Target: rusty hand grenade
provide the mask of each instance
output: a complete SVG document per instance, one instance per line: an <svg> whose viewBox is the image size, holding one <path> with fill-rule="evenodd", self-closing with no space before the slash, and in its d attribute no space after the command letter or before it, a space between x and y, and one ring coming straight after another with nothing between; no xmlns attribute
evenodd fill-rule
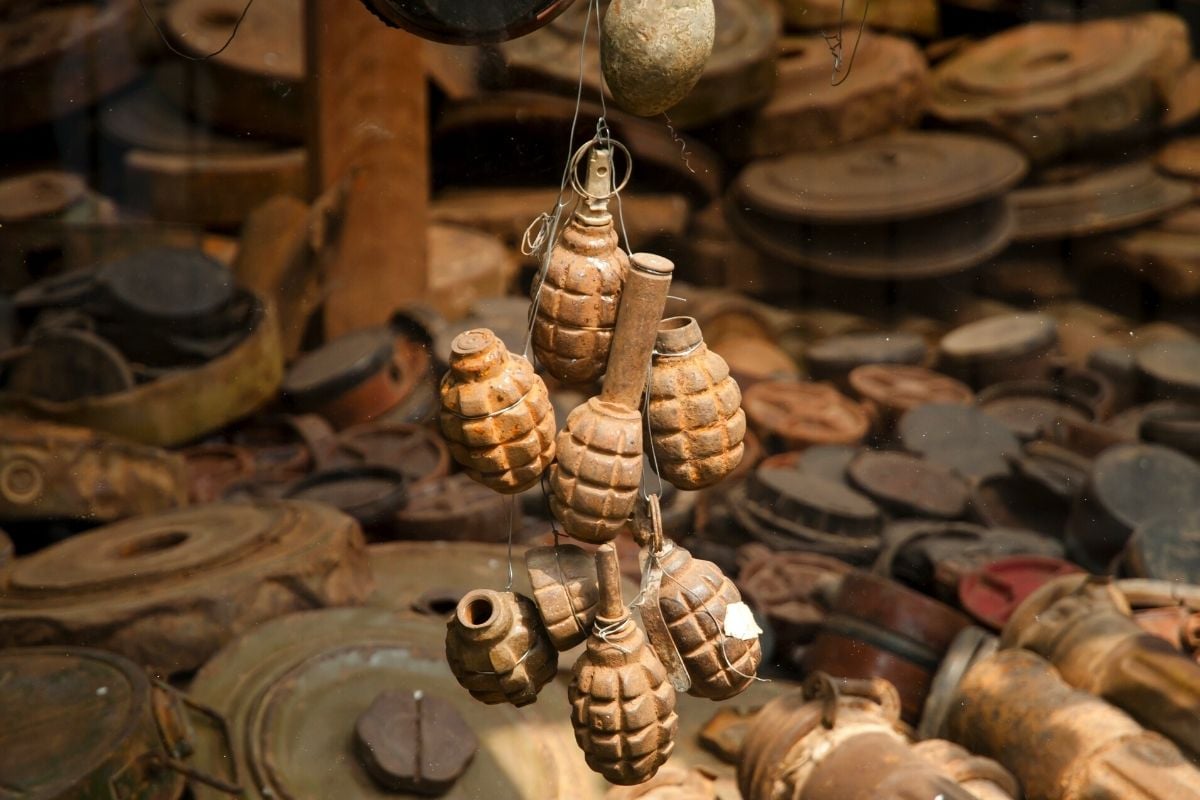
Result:
<svg viewBox="0 0 1200 800"><path fill-rule="evenodd" d="M743 456L746 418L741 406L741 392L722 357L706 348L698 323L689 316L664 319L658 329L649 388L650 397L648 421L660 475L680 489L695 490L710 486L720 481L739 465Z"/></svg>
<svg viewBox="0 0 1200 800"><path fill-rule="evenodd" d="M581 194L577 209L552 251L545 277L534 289L537 310L532 329L532 346L538 360L552 376L567 384L589 383L598 380L606 369L624 280L629 264L628 256L620 248L607 202L612 191L613 149L593 147L590 151L586 188Z"/></svg>
<svg viewBox="0 0 1200 800"><path fill-rule="evenodd" d="M634 254L622 297L603 391L572 411L557 441L558 461L550 471L551 510L569 536L597 544L611 540L626 526L634 510L642 473L642 419L639 410L657 327L662 315L674 265L670 260L650 254Z"/></svg>
<svg viewBox="0 0 1200 800"><path fill-rule="evenodd" d="M451 453L472 478L498 492L509 494L520 492L536 484L555 455L555 418L545 384L525 358L510 353L500 339L489 329L473 329L459 334L452 342L449 370L440 384L441 410L438 421Z"/></svg>
<svg viewBox="0 0 1200 800"><path fill-rule="evenodd" d="M690 680L689 695L723 701L738 694L751 684L762 658L757 625L736 587L714 563L693 557L686 549L669 542L653 556L650 586L643 608L643 620L656 650L673 645ZM657 577L653 573L654 568L662 572Z"/></svg>
<svg viewBox="0 0 1200 800"><path fill-rule="evenodd" d="M533 703L542 687L556 676L558 655L541 623L532 600L516 593L474 589L461 599L451 620L447 623L446 648L447 661L458 682L478 700L487 704L511 703L519 707Z"/></svg>
<svg viewBox="0 0 1200 800"><path fill-rule="evenodd" d="M554 646L560 651L569 650L585 640L595 618L598 600L598 587L594 556L575 545L562 544L533 548L526 552L526 564L534 600L543 623Z"/></svg>
<svg viewBox="0 0 1200 800"><path fill-rule="evenodd" d="M589 767L613 784L630 785L649 781L672 753L679 720L675 712L676 696L663 667L626 610L621 596L618 558L613 544L601 545L596 555L601 605L586 649L575 665L568 692L575 735Z"/></svg>

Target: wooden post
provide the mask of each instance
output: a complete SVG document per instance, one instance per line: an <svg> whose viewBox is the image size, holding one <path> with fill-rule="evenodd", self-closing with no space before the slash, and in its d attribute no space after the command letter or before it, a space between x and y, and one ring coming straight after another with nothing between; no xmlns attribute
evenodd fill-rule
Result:
<svg viewBox="0 0 1200 800"><path fill-rule="evenodd" d="M308 0L306 8L306 46L309 81L309 143L311 188L315 196L349 175L351 181L339 243L328 269L328 296L325 308L325 333L330 337L385 321L402 302L424 296L427 285L427 222L429 187L426 89L419 38L381 23L357 0Z"/></svg>

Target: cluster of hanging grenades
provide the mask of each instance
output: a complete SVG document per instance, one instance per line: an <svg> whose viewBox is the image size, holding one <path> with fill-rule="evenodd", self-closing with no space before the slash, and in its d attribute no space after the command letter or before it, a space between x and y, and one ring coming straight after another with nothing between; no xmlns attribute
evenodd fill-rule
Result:
<svg viewBox="0 0 1200 800"><path fill-rule="evenodd" d="M586 189L550 256L538 294L531 344L538 359L550 375L569 385L604 379L602 392L573 410L558 436L547 389L527 359L512 352L488 329L469 330L454 339L449 371L441 383L441 427L456 460L478 481L502 493L519 493L537 484L548 467L552 511L567 535L600 546L594 556L574 544L534 548L526 556L534 597L480 589L464 596L447 628L447 659L459 682L483 703L529 704L557 671L557 654L588 640L575 666L569 692L575 734L590 767L615 784L636 784L649 780L672 753L677 725L676 690L717 700L735 696L750 684L762 657L755 626L745 624L746 609L735 586L714 563L693 558L685 549L653 539L647 565L655 590L644 595L642 613L646 634L632 620L622 598L616 552L610 541L633 520L643 470L643 397L647 410L646 421L663 478L683 489L698 489L721 481L742 459L745 428L740 392L723 359L706 348L696 321L685 317L662 320L673 264L649 253L628 257L619 247L607 198L611 193L612 149L595 146L590 153Z"/></svg>

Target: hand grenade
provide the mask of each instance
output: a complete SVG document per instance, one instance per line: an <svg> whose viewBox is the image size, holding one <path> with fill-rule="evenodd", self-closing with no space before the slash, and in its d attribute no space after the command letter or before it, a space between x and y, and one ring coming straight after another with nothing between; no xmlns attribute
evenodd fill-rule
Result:
<svg viewBox="0 0 1200 800"><path fill-rule="evenodd" d="M595 544L610 541L625 527L634 510L642 473L642 420L639 409L655 335L665 304L674 265L669 260L651 254L635 254L626 280L602 393L572 410L557 440L558 460L550 472L551 510L569 535Z"/></svg>
<svg viewBox="0 0 1200 800"><path fill-rule="evenodd" d="M595 618L598 599L597 577L594 557L574 544L531 548L526 554L526 564L535 603L542 621L555 647L560 651L570 650L586 638Z"/></svg>
<svg viewBox="0 0 1200 800"><path fill-rule="evenodd" d="M537 310L532 331L533 350L538 360L552 376L567 384L589 383L598 380L606 369L620 298L621 289L629 263L627 255L619 247L607 198L612 194L612 148L594 148L590 152L585 196L580 198L579 206L552 252L545 278L534 288Z"/></svg>
<svg viewBox="0 0 1200 800"><path fill-rule="evenodd" d="M535 485L555 455L555 419L545 384L525 358L508 352L502 341L489 329L473 329L459 334L452 342L450 368L440 385L441 407L440 426L452 454L473 479L501 493L518 493Z"/></svg>
<svg viewBox="0 0 1200 800"><path fill-rule="evenodd" d="M695 558L684 548L667 542L664 548L654 555L646 599L655 606L649 610L643 604L643 618L652 640L664 634L670 638L690 679L689 695L724 701L750 686L762 658L758 627L735 585L711 562ZM660 577L653 574L655 568L662 571Z"/></svg>
<svg viewBox="0 0 1200 800"><path fill-rule="evenodd" d="M746 418L741 406L741 393L724 360L705 346L697 320L687 317L675 317L663 321L658 330L649 388L650 398L648 421L660 475L680 489L694 490L708 487L720 481L739 465L743 455Z"/></svg>
<svg viewBox="0 0 1200 800"><path fill-rule="evenodd" d="M621 596L618 557L613 544L601 545L596 556L601 606L587 648L575 665L568 691L576 740L584 752L588 766L613 784L630 785L650 780L672 753L679 720L675 712L676 696L663 667L626 610Z"/></svg>
<svg viewBox="0 0 1200 800"><path fill-rule="evenodd" d="M446 648L447 661L458 682L478 700L487 704L511 703L519 707L533 703L542 687L556 676L558 655L541 623L532 600L520 594L475 589L463 597L447 625Z"/></svg>

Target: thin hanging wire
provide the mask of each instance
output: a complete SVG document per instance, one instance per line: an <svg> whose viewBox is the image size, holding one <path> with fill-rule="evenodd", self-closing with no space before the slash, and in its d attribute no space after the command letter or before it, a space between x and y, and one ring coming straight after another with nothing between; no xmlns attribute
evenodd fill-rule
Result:
<svg viewBox="0 0 1200 800"><path fill-rule="evenodd" d="M157 21L151 13L144 0L139 0L142 12L153 28L155 32L167 49L175 55L186 60L200 62L206 61L224 52L233 42L244 19L253 4L254 0L248 0L234 24L233 28L225 42L216 50L203 56L195 56L182 52L175 47L161 29Z"/></svg>
<svg viewBox="0 0 1200 800"><path fill-rule="evenodd" d="M844 31L846 11L846 0L841 0L838 28L836 32L832 33L823 32L822 35L833 57L833 65L831 79L831 86L839 86L847 80L850 76L857 51L867 20L871 0L866 0L862 16L853 48L846 66L846 72L839 77L844 58Z"/></svg>
<svg viewBox="0 0 1200 800"><path fill-rule="evenodd" d="M505 592L512 592L514 581L513 550L513 545L515 522L515 516L516 494L509 495L508 516L507 559L507 570L508 574Z"/></svg>

